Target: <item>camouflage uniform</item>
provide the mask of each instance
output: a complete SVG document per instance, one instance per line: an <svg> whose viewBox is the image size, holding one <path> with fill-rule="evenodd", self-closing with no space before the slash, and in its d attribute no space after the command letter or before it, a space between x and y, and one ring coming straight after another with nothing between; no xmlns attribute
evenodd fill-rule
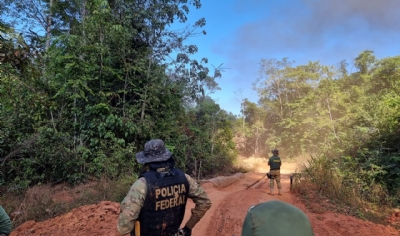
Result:
<svg viewBox="0 0 400 236"><path fill-rule="evenodd" d="M127 195L124 199L121 204L121 210L118 221L117 228L120 235L124 235L129 233L134 230L135 221L139 218L140 212L144 204L147 193L147 189L146 180L144 177L141 177L132 185ZM192 199L195 204L195 208L191 210L191 215L190 219L186 223L185 227L192 229L203 216L206 212L211 206L211 202L203 188L192 178L189 175L185 174L186 179L188 180L189 186L189 190L188 197ZM137 155L137 159L141 164L148 163L144 157L143 159L143 155ZM158 149L157 145L160 143L154 142L147 146L153 149ZM162 157L157 159L159 161L163 161L170 158L164 157L163 159ZM160 151L156 151L159 158ZM156 170L162 173L164 171L162 170ZM146 151L146 145L145 148Z"/></svg>
<svg viewBox="0 0 400 236"><path fill-rule="evenodd" d="M282 188L280 180L281 180L280 171L281 170L270 170L271 177L270 182L270 188L274 189L274 180L275 178L279 191Z"/></svg>
<svg viewBox="0 0 400 236"><path fill-rule="evenodd" d="M280 180L281 180L280 171L281 164L281 160L279 156L278 155L278 150L273 150L273 156L270 157L268 163L268 164L270 167L270 176L271 174L270 183L270 194L273 194L274 184L274 180L276 181L278 188L278 194L280 195L282 194L281 191L282 188Z"/></svg>
<svg viewBox="0 0 400 236"><path fill-rule="evenodd" d="M9 235L11 231L11 225L12 227L11 221L9 217L1 205L0 206L0 236L5 235Z"/></svg>
<svg viewBox="0 0 400 236"><path fill-rule="evenodd" d="M132 186L128 194L124 199L121 204L121 212L119 216L118 223L118 232L122 235L130 233L134 228L134 224L139 215L144 202L147 190L145 178L141 177ZM193 201L196 204L194 209L191 210L192 214L186 225L188 228L192 229L199 220L203 217L206 212L211 206L211 202L207 195L201 186L192 178L186 174L185 175L188 180L190 188L189 189L189 196Z"/></svg>
<svg viewBox="0 0 400 236"><path fill-rule="evenodd" d="M296 207L290 204L281 201L273 200L250 207L244 221L242 229L242 236L270 235L279 236L286 236L290 235L301 236L313 236L314 234L311 224L306 214Z"/></svg>

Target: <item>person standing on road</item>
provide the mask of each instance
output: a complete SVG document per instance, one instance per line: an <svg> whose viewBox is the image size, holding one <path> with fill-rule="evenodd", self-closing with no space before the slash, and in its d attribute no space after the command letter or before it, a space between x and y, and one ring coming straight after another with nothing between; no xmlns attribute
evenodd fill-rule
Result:
<svg viewBox="0 0 400 236"><path fill-rule="evenodd" d="M277 200L273 200L250 207L244 221L242 228L242 236L257 236L261 235L266 236L312 236L314 235L312 227L309 219L305 213L293 205Z"/></svg>
<svg viewBox="0 0 400 236"><path fill-rule="evenodd" d="M278 195L282 195L281 188L282 188L280 180L281 178L280 174L280 170L281 164L282 164L281 159L279 156L279 152L277 149L273 149L272 152L273 156L270 157L268 161L268 165L270 166L270 195L273 195L274 193L274 181L275 179L277 184L278 190Z"/></svg>
<svg viewBox="0 0 400 236"><path fill-rule="evenodd" d="M0 206L0 236L7 236L9 235L11 231L11 227L12 225L11 221L9 217L1 205Z"/></svg>
<svg viewBox="0 0 400 236"><path fill-rule="evenodd" d="M148 142L144 145L144 151L137 153L136 158L139 163L144 165L140 177L131 187L127 195L121 203L121 209L118 220L117 229L120 235L126 234L148 236L166 236L177 235L178 232L183 232L185 236L190 236L193 228L200 220L211 206L211 201L201 186L193 179L179 169L175 167L175 163L171 153L165 146L164 142L159 139L155 139ZM180 227L184 217L187 198L191 198L195 204L195 208L191 210L191 216L182 230ZM138 225L136 221L140 221L140 225Z"/></svg>

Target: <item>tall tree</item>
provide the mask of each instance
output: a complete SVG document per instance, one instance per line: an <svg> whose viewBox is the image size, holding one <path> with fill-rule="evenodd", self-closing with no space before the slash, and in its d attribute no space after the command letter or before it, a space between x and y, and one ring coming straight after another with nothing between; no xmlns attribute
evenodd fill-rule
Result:
<svg viewBox="0 0 400 236"><path fill-rule="evenodd" d="M185 44L187 38L200 33L206 21L201 18L191 26L187 25L189 9L198 9L201 5L199 0L162 1L158 0L137 1L75 0L71 1L9 0L6 6L12 10L6 19L20 28L26 22L27 33L29 56L24 55L15 62L24 62L19 66L8 62L0 65L2 84L0 90L8 92L7 96L19 101L17 106L4 95L1 110L12 113L9 117L1 116L1 130L11 135L1 135L1 151L10 158L2 162L8 171L8 180L17 179L24 185L34 182L66 180L79 183L86 175L99 175L103 173L113 177L128 170L125 163L132 162L131 154L149 139L157 137L167 140L177 147L176 152L187 154L178 143L183 134L187 116L183 100L190 97L194 101L201 101L204 96L204 86L214 89L217 85L212 77L208 77L207 59L196 60L191 56L197 52L197 46ZM231 151L219 137L225 114L218 108L218 113L210 112L212 119L207 120L208 126L197 124L196 128L204 132L211 141L205 142L203 156L207 157L207 163L212 163L211 158ZM13 57L17 41L15 37L8 41L10 50L5 55ZM182 156L178 163L188 159L187 166L191 168L193 161ZM6 129L7 124L17 122L13 129ZM185 25L181 31L170 26ZM26 179L25 173L31 173L35 178ZM22 13L20 18L14 17L20 9ZM33 143L34 148L28 148L28 143Z"/></svg>

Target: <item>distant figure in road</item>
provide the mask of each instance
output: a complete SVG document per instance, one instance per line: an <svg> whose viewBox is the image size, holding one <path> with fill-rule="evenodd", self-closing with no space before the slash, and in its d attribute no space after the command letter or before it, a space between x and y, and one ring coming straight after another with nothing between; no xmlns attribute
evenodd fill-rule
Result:
<svg viewBox="0 0 400 236"><path fill-rule="evenodd" d="M280 175L280 171L281 163L282 165L281 159L279 156L279 151L276 149L275 149L271 151L273 155L269 159L268 164L270 167L270 195L273 195L274 193L274 179L275 179L277 184L278 190L278 195L282 195L281 189L282 189L281 183L280 181L281 177Z"/></svg>
<svg viewBox="0 0 400 236"><path fill-rule="evenodd" d="M175 167L175 162L170 151L165 146L164 142L159 139L155 139L148 142L144 145L144 151L136 154L136 159L140 164L144 164L142 172L139 179L132 185L127 195L121 203L121 210L118 221L117 229L120 235L126 234L148 236L170 236L183 233L186 236L190 236L193 228L204 215L211 206L211 201L201 186L193 179L189 175L185 174L179 169ZM195 204L195 208L191 210L192 214L183 229L179 229L184 217L187 198L191 198Z"/></svg>
<svg viewBox="0 0 400 236"><path fill-rule="evenodd" d="M11 227L12 225L11 221L9 217L1 205L0 206L0 236L7 236L9 235L11 231Z"/></svg>
<svg viewBox="0 0 400 236"><path fill-rule="evenodd" d="M242 236L313 236L314 234L311 224L306 214L296 207L290 204L277 200L273 200L250 207L244 221L242 229Z"/></svg>

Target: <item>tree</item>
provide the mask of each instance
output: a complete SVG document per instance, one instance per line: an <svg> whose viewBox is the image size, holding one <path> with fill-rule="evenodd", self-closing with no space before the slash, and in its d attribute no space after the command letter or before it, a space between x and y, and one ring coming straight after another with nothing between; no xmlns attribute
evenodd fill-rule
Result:
<svg viewBox="0 0 400 236"><path fill-rule="evenodd" d="M22 32L21 37L29 40L18 41L19 37L2 38L3 62L0 66L2 101L0 110L11 115L1 115L1 153L7 157L1 161L8 174L6 181L25 187L33 183L59 181L80 182L89 175L116 177L122 173L131 173L138 169L131 155L151 138L162 138L178 154L177 163L190 169L201 160L205 166L195 170L204 169L210 172L223 167L211 168L215 156L227 156L220 160L228 160L234 156L229 141L229 122L225 121L228 116L215 104L205 102L202 108L209 118L196 121L193 129L206 136L190 140L193 152L202 149L194 159L188 158L187 146L181 145L184 136L190 136L186 131L188 116L194 112L188 112L184 102L187 98L197 102L204 101L204 88L218 89L213 77L208 76L207 59L196 60L191 58L197 51L197 45L186 45L185 41L188 37L196 35L205 24L205 19L200 19L192 26L186 26L181 30L171 29L171 24L186 24L190 8L200 8L199 0L162 1L158 0L142 1L86 1L61 2L32 0L12 1L5 2L10 11L3 24L10 24L15 21L19 28L24 22L29 32ZM18 11L22 11L21 18L14 17ZM18 23L19 18L27 21ZM21 54L21 49L29 53Z"/></svg>
<svg viewBox="0 0 400 236"><path fill-rule="evenodd" d="M362 75L369 73L371 68L376 61L376 59L374 55L373 56L373 51L367 50L359 54L359 55L355 60L355 65L359 70Z"/></svg>

